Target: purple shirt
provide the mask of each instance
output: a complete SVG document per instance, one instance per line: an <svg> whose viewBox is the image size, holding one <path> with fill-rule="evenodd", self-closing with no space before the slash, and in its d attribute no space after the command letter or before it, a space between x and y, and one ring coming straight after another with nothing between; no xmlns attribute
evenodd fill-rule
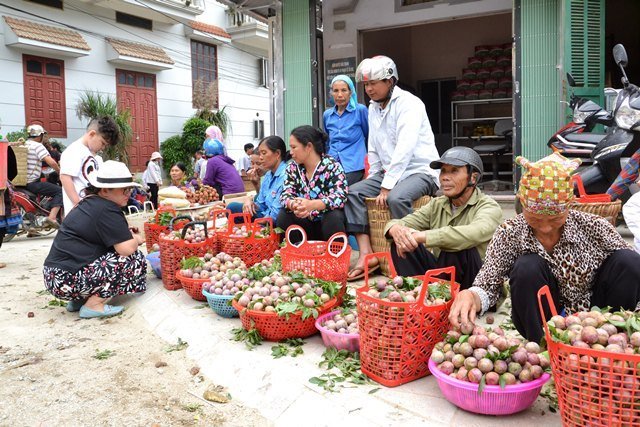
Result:
<svg viewBox="0 0 640 427"><path fill-rule="evenodd" d="M203 184L221 189L222 195L244 192L244 184L240 175L233 165L234 164L234 160L225 155L217 155L209 159L207 163L206 172L205 176L203 180Z"/></svg>

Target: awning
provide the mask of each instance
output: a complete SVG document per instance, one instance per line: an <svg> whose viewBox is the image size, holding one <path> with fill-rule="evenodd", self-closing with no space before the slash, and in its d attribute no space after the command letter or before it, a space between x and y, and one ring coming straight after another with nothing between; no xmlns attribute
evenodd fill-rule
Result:
<svg viewBox="0 0 640 427"><path fill-rule="evenodd" d="M151 70L164 70L173 68L174 62L161 47L130 41L112 38L106 38L108 43L107 56L107 61L117 64L126 65L132 65Z"/></svg>
<svg viewBox="0 0 640 427"><path fill-rule="evenodd" d="M282 0L217 0L217 1L238 11L249 15L256 19L260 20L262 22L267 23L269 17L275 16L275 15L281 6Z"/></svg>
<svg viewBox="0 0 640 427"><path fill-rule="evenodd" d="M231 41L231 35L222 28L217 26L196 21L189 21L189 25L185 25L184 28L185 35L194 39L206 42L217 42L227 43Z"/></svg>
<svg viewBox="0 0 640 427"><path fill-rule="evenodd" d="M78 57L88 55L91 48L79 32L59 27L45 25L40 22L24 20L8 16L4 16L5 36L5 45L30 51L34 51L40 53L50 53L53 51L62 56Z"/></svg>

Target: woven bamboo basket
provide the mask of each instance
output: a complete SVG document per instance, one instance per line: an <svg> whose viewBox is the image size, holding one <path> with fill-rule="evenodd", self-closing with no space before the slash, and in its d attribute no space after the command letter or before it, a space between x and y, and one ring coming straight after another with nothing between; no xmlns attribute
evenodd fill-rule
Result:
<svg viewBox="0 0 640 427"><path fill-rule="evenodd" d="M597 215L603 217L611 223L615 228L617 218L621 210L622 204L620 200L617 200L612 202L590 203L580 203L574 202L569 205L570 209L572 209Z"/></svg>
<svg viewBox="0 0 640 427"><path fill-rule="evenodd" d="M247 176L242 176L245 192L255 191L256 189L254 185L249 179Z"/></svg>
<svg viewBox="0 0 640 427"><path fill-rule="evenodd" d="M374 253L383 252L390 252L391 244L385 237L383 233L386 225L391 219L389 208L381 209L375 203L376 198L366 198L365 201L367 209L369 221L371 245ZM413 207L416 211L429 203L432 197L425 195L413 202ZM386 258L379 258L380 265L382 273L388 276L389 272L388 263Z"/></svg>
<svg viewBox="0 0 640 427"><path fill-rule="evenodd" d="M24 141L17 141L19 142L9 143L14 153L16 158L17 174L15 178L11 181L14 186L27 186L27 159L28 149Z"/></svg>

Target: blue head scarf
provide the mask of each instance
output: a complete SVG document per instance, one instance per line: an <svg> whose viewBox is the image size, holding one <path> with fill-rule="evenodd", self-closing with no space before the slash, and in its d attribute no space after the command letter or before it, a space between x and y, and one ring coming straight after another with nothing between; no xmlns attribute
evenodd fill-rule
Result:
<svg viewBox="0 0 640 427"><path fill-rule="evenodd" d="M349 111L355 110L357 105L357 97L354 85L350 77L346 75L337 75L332 79L331 84L331 88L336 81L341 81L346 82L351 92L351 94L347 107Z"/></svg>

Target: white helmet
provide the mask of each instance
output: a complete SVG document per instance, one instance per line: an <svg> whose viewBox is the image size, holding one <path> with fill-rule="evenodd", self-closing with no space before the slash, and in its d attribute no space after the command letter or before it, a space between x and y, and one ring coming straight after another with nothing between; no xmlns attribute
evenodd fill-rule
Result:
<svg viewBox="0 0 640 427"><path fill-rule="evenodd" d="M38 137L43 134L47 133L45 129L40 125L36 124L31 124L33 125L28 126L27 130L29 138L30 137Z"/></svg>
<svg viewBox="0 0 640 427"><path fill-rule="evenodd" d="M364 59L358 66L356 72L356 80L359 82L363 82L375 80L385 80L394 77L397 82L398 78L398 74L396 66L393 60L385 56L380 55Z"/></svg>

